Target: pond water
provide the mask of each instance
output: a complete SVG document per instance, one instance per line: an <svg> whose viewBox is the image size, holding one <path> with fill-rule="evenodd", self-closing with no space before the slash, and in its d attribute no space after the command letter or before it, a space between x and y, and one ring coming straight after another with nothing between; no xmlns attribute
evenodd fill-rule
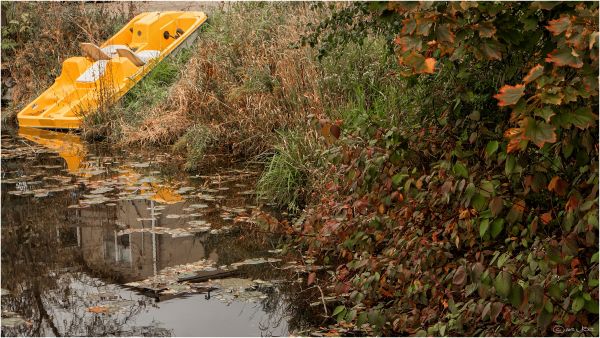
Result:
<svg viewBox="0 0 600 338"><path fill-rule="evenodd" d="M259 172L257 168L227 168L203 175L187 175L179 169L178 161L168 154L154 151L116 151L86 144L77 135L32 129L3 130L2 139L1 197L2 243L2 335L46 336L50 335L87 336L121 335L182 336L275 336L292 334L310 325L316 316L302 287L302 267L279 253L280 238L257 231L250 225L256 201L252 188Z"/></svg>

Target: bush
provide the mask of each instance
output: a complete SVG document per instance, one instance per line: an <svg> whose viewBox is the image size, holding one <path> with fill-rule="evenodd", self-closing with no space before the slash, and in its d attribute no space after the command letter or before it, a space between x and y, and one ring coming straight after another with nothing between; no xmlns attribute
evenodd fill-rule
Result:
<svg viewBox="0 0 600 338"><path fill-rule="evenodd" d="M360 4L341 9L322 24L312 42L326 53L333 40L338 27L346 37L350 26L360 30L383 27L399 63L400 73L408 82L403 96L414 122L401 124L403 110L385 119L369 113L368 123L356 123L357 132L340 139L327 165L333 171L324 184L331 187L305 214L300 241L319 261L341 260L335 270L335 292L351 295L334 313L344 328L386 334L448 335L521 335L546 334L552 323L566 327L589 327L598 332L598 115L598 3L416 3ZM359 25L356 20L385 21L374 25Z"/></svg>

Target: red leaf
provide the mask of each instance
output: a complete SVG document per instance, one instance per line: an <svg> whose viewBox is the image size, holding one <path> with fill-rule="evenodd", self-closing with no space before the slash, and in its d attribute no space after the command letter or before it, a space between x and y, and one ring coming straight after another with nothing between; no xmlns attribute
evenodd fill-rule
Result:
<svg viewBox="0 0 600 338"><path fill-rule="evenodd" d="M499 93L494 96L499 102L498 105L502 107L503 106L507 106L516 104L523 95L525 87L521 84L514 86L506 85L501 88L500 89Z"/></svg>
<svg viewBox="0 0 600 338"><path fill-rule="evenodd" d="M523 80L525 84L527 84L535 80L541 76L542 74L543 76L543 66L542 66L539 64L538 64L529 71L527 75Z"/></svg>

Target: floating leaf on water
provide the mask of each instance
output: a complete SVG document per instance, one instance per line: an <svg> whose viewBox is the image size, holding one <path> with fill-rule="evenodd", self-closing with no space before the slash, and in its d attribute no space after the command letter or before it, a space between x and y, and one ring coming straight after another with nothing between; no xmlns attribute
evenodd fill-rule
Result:
<svg viewBox="0 0 600 338"><path fill-rule="evenodd" d="M19 326L25 324L26 324L26 322L21 316L14 312L7 311L3 311L1 317L1 326L10 328Z"/></svg>
<svg viewBox="0 0 600 338"><path fill-rule="evenodd" d="M89 312L98 314L103 313L101 314L107 313L109 312L109 308L106 306L93 306L86 309L87 312Z"/></svg>
<svg viewBox="0 0 600 338"><path fill-rule="evenodd" d="M188 208L194 209L199 209L206 208L210 207L206 204L193 204L188 206L190 207Z"/></svg>
<svg viewBox="0 0 600 338"><path fill-rule="evenodd" d="M115 189L111 187L102 187L91 191L90 190L90 194L95 194L93 195L99 194L103 194L107 192L113 191ZM83 195L86 196L90 196L88 195Z"/></svg>
<svg viewBox="0 0 600 338"><path fill-rule="evenodd" d="M256 285L255 284L252 280L248 279L240 278L225 278L227 279L222 279L214 280L213 283L214 285L218 286L223 289L236 289L241 290L254 287Z"/></svg>
<svg viewBox="0 0 600 338"><path fill-rule="evenodd" d="M172 238L176 238L183 237L193 236L193 233L187 232L181 232L179 233L172 233L171 236Z"/></svg>
<svg viewBox="0 0 600 338"><path fill-rule="evenodd" d="M209 231L211 228L207 226L203 227L193 228L189 230L196 233L200 233Z"/></svg>
<svg viewBox="0 0 600 338"><path fill-rule="evenodd" d="M232 263L231 266L236 267L242 266L245 265L254 265L258 264L271 263L280 262L281 260L282 259L272 258L265 258L267 259L260 257L262 258L251 258L240 262Z"/></svg>
<svg viewBox="0 0 600 338"><path fill-rule="evenodd" d="M176 191L177 194L183 194L187 192L193 191L196 188L187 186L186 187L182 187L177 190Z"/></svg>
<svg viewBox="0 0 600 338"><path fill-rule="evenodd" d="M202 226L207 224L207 222L203 220L197 220L193 221L190 221L186 223L190 225L193 226Z"/></svg>
<svg viewBox="0 0 600 338"><path fill-rule="evenodd" d="M46 190L47 191L35 192L33 196L33 197L38 198L48 197L49 196L49 192Z"/></svg>
<svg viewBox="0 0 600 338"><path fill-rule="evenodd" d="M138 163L135 162L128 164L132 167L137 168L145 168L150 166L150 163L148 162Z"/></svg>
<svg viewBox="0 0 600 338"><path fill-rule="evenodd" d="M139 222L145 222L156 221L156 218L152 217L148 217L146 218L142 217L138 217L137 220Z"/></svg>

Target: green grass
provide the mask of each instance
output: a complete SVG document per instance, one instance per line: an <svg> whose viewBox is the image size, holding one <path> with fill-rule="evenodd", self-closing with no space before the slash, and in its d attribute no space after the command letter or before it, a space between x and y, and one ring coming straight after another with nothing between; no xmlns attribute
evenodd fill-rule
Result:
<svg viewBox="0 0 600 338"><path fill-rule="evenodd" d="M167 97L169 87L178 79L181 72L184 68L191 55L190 49L184 49L176 55L168 57L161 62L122 98L121 105L127 115L126 117L136 122L139 118L143 117L143 113L148 109L163 101Z"/></svg>
<svg viewBox="0 0 600 338"><path fill-rule="evenodd" d="M268 201L297 214L307 201L312 185L311 178L313 170L321 165L321 154L319 142L311 134L298 131L280 133L280 142L275 148L275 154L271 158L257 183L256 191L258 198Z"/></svg>
<svg viewBox="0 0 600 338"><path fill-rule="evenodd" d="M116 104L112 107L105 109L101 109L97 112L93 114L87 114L84 119L84 136L93 139L109 138L118 139L121 134L121 124L116 121L123 121L130 126L135 126L139 124L149 112L152 108L161 102L167 97L170 86L179 78L181 71L185 66L191 55L190 49L185 49L180 51L177 55L171 55L161 61Z"/></svg>
<svg viewBox="0 0 600 338"><path fill-rule="evenodd" d="M177 152L182 152L186 154L185 170L190 171L196 169L202 160L205 153L210 144L215 141L214 133L210 128L200 124L196 124L187 131L173 146L173 150Z"/></svg>

